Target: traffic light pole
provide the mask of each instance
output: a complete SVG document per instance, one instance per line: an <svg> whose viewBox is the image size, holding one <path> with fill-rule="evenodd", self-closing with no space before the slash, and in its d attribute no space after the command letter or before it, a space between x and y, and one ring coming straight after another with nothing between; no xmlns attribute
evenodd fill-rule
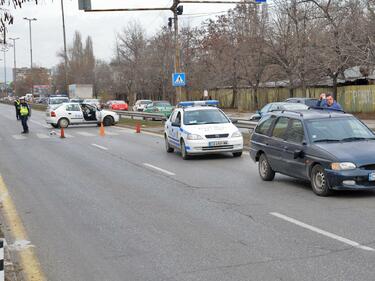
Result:
<svg viewBox="0 0 375 281"><path fill-rule="evenodd" d="M169 10L173 12L174 16L174 42L175 48L174 69L175 73L180 73L181 71L180 54L179 33L178 14L179 16L178 9L179 5L183 3L190 4L257 4L257 0L225 0L219 1L189 0L173 0L173 5L169 8L135 8L113 9L91 9L91 0L79 0L79 6L86 12L107 12L130 11L154 11ZM177 102L181 101L182 95L182 91L181 87L176 87L176 96Z"/></svg>

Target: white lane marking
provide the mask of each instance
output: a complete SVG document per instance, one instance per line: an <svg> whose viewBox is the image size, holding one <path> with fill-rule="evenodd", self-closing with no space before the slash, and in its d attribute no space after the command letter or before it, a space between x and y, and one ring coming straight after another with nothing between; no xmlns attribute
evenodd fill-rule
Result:
<svg viewBox="0 0 375 281"><path fill-rule="evenodd" d="M120 134L116 133L107 131L105 131L105 135L112 136L117 136Z"/></svg>
<svg viewBox="0 0 375 281"><path fill-rule="evenodd" d="M33 120L31 120L29 121L35 124L39 125L45 128L50 128L48 125L44 124L41 123Z"/></svg>
<svg viewBox="0 0 375 281"><path fill-rule="evenodd" d="M147 163L143 163L144 166L151 168L166 174L172 176L176 175L174 174L176 173L171 172L161 168L155 166Z"/></svg>
<svg viewBox="0 0 375 281"><path fill-rule="evenodd" d="M313 226L307 224L292 218L276 212L271 212L270 214L274 216L294 224L317 233L336 240L354 247L357 248L368 251L375 251L373 248L359 244L359 243L343 237L326 231Z"/></svg>
<svg viewBox="0 0 375 281"><path fill-rule="evenodd" d="M163 138L165 137L161 134L155 133L144 131L140 133L142 133L143 134L157 137L162 138Z"/></svg>
<svg viewBox="0 0 375 281"><path fill-rule="evenodd" d="M46 139L50 138L50 137L44 134L38 133L36 134L38 138L42 139Z"/></svg>
<svg viewBox="0 0 375 281"><path fill-rule="evenodd" d="M27 139L25 136L21 135L13 135L12 137L17 140L23 140Z"/></svg>
<svg viewBox="0 0 375 281"><path fill-rule="evenodd" d="M89 137L94 136L96 135L91 133L85 132L76 132L76 134Z"/></svg>
<svg viewBox="0 0 375 281"><path fill-rule="evenodd" d="M92 146L94 146L100 149L104 150L108 150L108 148L95 144L92 144Z"/></svg>

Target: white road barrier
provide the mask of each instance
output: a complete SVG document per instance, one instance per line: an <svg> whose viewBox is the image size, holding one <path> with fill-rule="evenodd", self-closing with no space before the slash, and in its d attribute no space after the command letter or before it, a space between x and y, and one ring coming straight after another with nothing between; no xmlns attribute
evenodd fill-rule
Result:
<svg viewBox="0 0 375 281"><path fill-rule="evenodd" d="M4 281L5 277L4 266L4 241L5 243L4 239L0 239L0 281Z"/></svg>

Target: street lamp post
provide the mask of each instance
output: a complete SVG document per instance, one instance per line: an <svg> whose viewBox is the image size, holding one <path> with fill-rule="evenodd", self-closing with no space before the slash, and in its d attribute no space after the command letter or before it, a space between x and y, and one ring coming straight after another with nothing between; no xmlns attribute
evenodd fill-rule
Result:
<svg viewBox="0 0 375 281"><path fill-rule="evenodd" d="M24 20L27 20L29 23L29 28L30 46L30 65L31 75L32 87L31 91L33 95L34 91L34 88L33 90L34 85L33 76L33 59L32 44L32 40L31 23L32 21L36 21L38 19L34 18L30 18L24 17Z"/></svg>
<svg viewBox="0 0 375 281"><path fill-rule="evenodd" d="M14 58L14 62L13 79L13 87L14 95L16 95L17 85L16 87L17 83L16 62L16 40L18 40L21 38L18 37L14 38L8 38L13 41Z"/></svg>
<svg viewBox="0 0 375 281"><path fill-rule="evenodd" d="M64 7L63 0L61 0L62 21L63 29L63 34L64 52L64 60L65 72L64 70L65 78L64 76L65 82L65 90L68 94L68 87L67 70L68 65L67 52L66 39L65 22Z"/></svg>

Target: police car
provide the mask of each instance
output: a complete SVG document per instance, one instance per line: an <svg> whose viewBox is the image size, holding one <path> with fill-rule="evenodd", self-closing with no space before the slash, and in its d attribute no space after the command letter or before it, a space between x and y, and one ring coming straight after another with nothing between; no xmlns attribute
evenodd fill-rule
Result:
<svg viewBox="0 0 375 281"><path fill-rule="evenodd" d="M187 159L192 155L214 153L228 152L232 153L234 157L241 157L243 149L243 138L241 133L236 126L233 125L230 119L226 116L224 112L217 108L219 102L214 100L202 101L180 102L167 121L166 121L164 133L166 149L168 153L172 153L175 149L181 151L182 159Z"/></svg>
<svg viewBox="0 0 375 281"><path fill-rule="evenodd" d="M60 105L56 108L48 108L46 112L46 123L55 128L61 127L65 128L70 125L87 124L100 124L102 121L104 126L108 126L113 125L119 121L119 115L114 112L106 110L100 110L96 107L92 105L88 104L81 103L70 103L64 103Z"/></svg>

